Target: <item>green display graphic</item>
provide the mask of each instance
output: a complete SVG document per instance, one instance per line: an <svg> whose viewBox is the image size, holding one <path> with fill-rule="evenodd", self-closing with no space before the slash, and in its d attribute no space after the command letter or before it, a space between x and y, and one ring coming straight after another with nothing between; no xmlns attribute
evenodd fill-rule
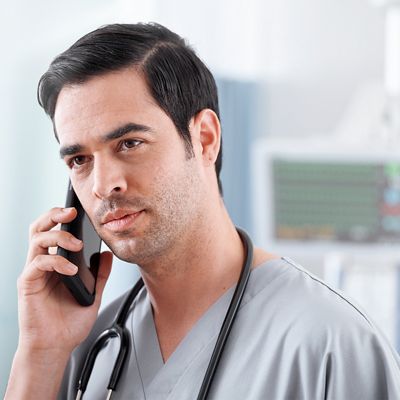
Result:
<svg viewBox="0 0 400 400"><path fill-rule="evenodd" d="M274 160L273 165L274 219L275 236L277 239L358 242L363 243L400 242L400 163L389 163L385 164L363 163L303 162L288 160Z"/></svg>

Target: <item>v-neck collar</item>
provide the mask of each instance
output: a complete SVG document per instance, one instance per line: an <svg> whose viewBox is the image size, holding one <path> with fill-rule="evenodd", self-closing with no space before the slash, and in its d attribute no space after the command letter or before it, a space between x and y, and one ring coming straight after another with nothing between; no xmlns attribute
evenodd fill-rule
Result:
<svg viewBox="0 0 400 400"><path fill-rule="evenodd" d="M196 372L198 376L203 377L213 350L236 285L229 289L207 310L186 335L165 363L162 357L153 317L151 302L145 288L139 293L133 312L131 322L133 349L146 399L167 399L174 390L188 369L201 357L201 366ZM276 263L281 263L283 259L275 259L266 262L253 270L251 274L249 283L241 307L250 301L267 282L257 282L257 270ZM266 274L262 280L271 280L282 272L275 271L271 274Z"/></svg>
<svg viewBox="0 0 400 400"><path fill-rule="evenodd" d="M165 363L163 361L155 326L150 300L145 288L140 292L133 312L132 325L132 338L135 355L146 398L161 398L165 399L179 381L179 379L192 364L206 349L213 348L235 288L233 287L227 291L207 310L186 335Z"/></svg>
<svg viewBox="0 0 400 400"><path fill-rule="evenodd" d="M133 347L137 361L139 372L144 388L147 388L158 372L164 365L161 353L159 346L158 339L155 327L150 303L146 289L144 287L139 294L136 300L131 321L131 327Z"/></svg>

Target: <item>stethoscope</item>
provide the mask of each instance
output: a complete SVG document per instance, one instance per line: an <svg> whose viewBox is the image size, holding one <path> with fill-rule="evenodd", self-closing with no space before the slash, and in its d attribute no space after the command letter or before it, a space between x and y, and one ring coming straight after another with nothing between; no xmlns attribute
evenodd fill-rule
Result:
<svg viewBox="0 0 400 400"><path fill-rule="evenodd" d="M141 278L132 289L122 305L112 326L101 333L91 347L86 357L79 379L76 400L80 400L85 392L97 356L108 340L115 338L119 338L119 350L110 378L107 388L108 389L107 400L110 400L113 392L116 391L119 380L128 356L130 345L130 334L125 326L126 321L132 304L144 284ZM239 279L225 317L218 337L198 395L197 400L205 400L208 394L227 340L234 322L244 294L248 281L250 275L253 258L253 245L251 240L247 233L242 230L237 228L239 234L245 247L246 256Z"/></svg>

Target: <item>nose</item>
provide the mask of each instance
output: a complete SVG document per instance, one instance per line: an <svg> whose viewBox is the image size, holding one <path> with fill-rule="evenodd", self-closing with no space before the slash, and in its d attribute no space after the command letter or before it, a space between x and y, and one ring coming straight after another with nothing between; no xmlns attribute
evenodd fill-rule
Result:
<svg viewBox="0 0 400 400"><path fill-rule="evenodd" d="M125 175L126 171L119 167L117 161L110 162L106 159L98 159L94 161L93 172L93 187L92 191L95 196L100 199L105 199L109 197L118 193L124 193L127 189L127 183Z"/></svg>

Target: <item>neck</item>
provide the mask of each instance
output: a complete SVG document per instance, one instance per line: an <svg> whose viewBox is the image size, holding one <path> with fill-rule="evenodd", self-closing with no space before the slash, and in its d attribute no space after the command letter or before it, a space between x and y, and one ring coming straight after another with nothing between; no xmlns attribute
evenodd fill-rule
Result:
<svg viewBox="0 0 400 400"><path fill-rule="evenodd" d="M245 257L245 252L242 242L223 205L220 206L224 209L216 217L215 213L212 219L180 240L179 247L153 265L142 268L142 275L152 304L154 318L161 350L165 360L195 323L213 303L238 281Z"/></svg>
<svg viewBox="0 0 400 400"><path fill-rule="evenodd" d="M169 314L173 309L183 311L188 307L193 313L193 306L199 305L203 299L210 299L210 295L217 298L237 281L245 257L244 250L240 237L233 224L229 223L224 226L218 226L215 222L216 229L207 228L201 236L197 230L194 236L188 234L185 239L180 239L178 254L164 255L163 260L157 263L157 267L152 268L147 266L142 272L143 276L152 304L155 313Z"/></svg>

